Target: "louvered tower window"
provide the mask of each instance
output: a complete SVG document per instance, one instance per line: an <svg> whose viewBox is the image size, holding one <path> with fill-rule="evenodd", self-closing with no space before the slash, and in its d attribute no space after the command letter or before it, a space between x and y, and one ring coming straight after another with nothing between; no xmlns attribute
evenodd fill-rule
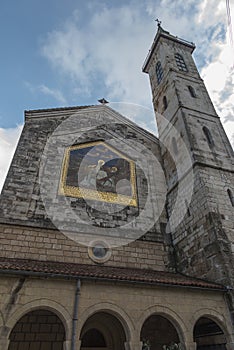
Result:
<svg viewBox="0 0 234 350"><path fill-rule="evenodd" d="M160 61L158 61L156 65L156 71L157 81L159 85L160 83L163 78L163 73L162 66Z"/></svg>
<svg viewBox="0 0 234 350"><path fill-rule="evenodd" d="M205 135L209 146L214 146L214 142L210 131L205 125L203 128L203 131Z"/></svg>
<svg viewBox="0 0 234 350"><path fill-rule="evenodd" d="M178 150L177 143L175 137L173 137L172 140L172 146L174 154L178 155L176 154L178 154Z"/></svg>
<svg viewBox="0 0 234 350"><path fill-rule="evenodd" d="M184 60L182 56L183 55L181 55L177 53L176 52L175 57L176 63L180 71L182 71L187 72L188 70Z"/></svg>

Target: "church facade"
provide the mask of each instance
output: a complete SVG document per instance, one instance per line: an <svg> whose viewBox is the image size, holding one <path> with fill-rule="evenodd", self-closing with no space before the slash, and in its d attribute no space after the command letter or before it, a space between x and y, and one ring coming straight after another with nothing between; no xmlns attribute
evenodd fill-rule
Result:
<svg viewBox="0 0 234 350"><path fill-rule="evenodd" d="M178 38L163 30L159 23L157 34L142 69L149 75L159 134L157 138L104 104L97 105L26 111L24 128L3 188L0 201L0 233L1 237L0 264L0 350L105 350L196 350L234 350L234 292L234 233L233 210L234 204L233 151L192 57L194 44Z"/></svg>

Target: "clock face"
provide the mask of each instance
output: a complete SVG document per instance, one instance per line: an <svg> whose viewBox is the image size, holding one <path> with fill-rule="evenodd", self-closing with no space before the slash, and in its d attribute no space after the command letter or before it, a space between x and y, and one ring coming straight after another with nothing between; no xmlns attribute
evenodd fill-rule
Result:
<svg viewBox="0 0 234 350"><path fill-rule="evenodd" d="M136 187L135 170L135 166L134 162L109 145L104 142L92 142L69 147L66 151L63 166L62 177L60 183L60 193L68 196L88 198L108 202L136 206L137 204Z"/></svg>

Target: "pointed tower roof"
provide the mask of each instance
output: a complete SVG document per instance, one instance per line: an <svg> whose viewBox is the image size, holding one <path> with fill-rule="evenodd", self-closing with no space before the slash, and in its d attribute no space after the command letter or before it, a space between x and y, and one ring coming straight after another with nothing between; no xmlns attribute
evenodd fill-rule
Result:
<svg viewBox="0 0 234 350"><path fill-rule="evenodd" d="M191 53L193 52L195 48L195 44L192 42L187 41L171 34L169 32L162 28L161 23L161 22L157 20L158 24L158 29L152 45L147 56L145 61L143 65L142 71L146 73L148 73L148 64L151 59L152 55L156 48L159 42L160 38L165 38L172 41L176 42L176 43L184 45L190 48L191 49Z"/></svg>

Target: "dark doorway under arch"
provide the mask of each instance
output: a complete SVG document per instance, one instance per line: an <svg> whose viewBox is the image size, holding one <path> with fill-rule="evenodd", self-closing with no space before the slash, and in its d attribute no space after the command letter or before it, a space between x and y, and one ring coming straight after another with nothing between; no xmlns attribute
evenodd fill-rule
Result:
<svg viewBox="0 0 234 350"><path fill-rule="evenodd" d="M95 348L93 347L100 348L106 348L107 346L106 341L103 335L98 329L94 328L92 328L87 331L82 338L82 347L85 348Z"/></svg>
<svg viewBox="0 0 234 350"><path fill-rule="evenodd" d="M197 344L197 350L226 350L226 339L224 333L217 323L210 319L206 317L201 317L197 322L194 328L194 340Z"/></svg>
<svg viewBox="0 0 234 350"><path fill-rule="evenodd" d="M81 342L81 350L125 350L126 335L123 327L121 323L118 318L107 312L98 312L88 318L84 325L82 329L80 338Z"/></svg>
<svg viewBox="0 0 234 350"><path fill-rule="evenodd" d="M48 310L39 309L30 312L24 315L15 325L10 334L10 342L8 350L56 350L63 350L63 344L65 340L65 331L64 326L62 322L56 314Z"/></svg>
<svg viewBox="0 0 234 350"><path fill-rule="evenodd" d="M174 344L179 344L180 340L176 329L172 323L166 318L160 315L151 315L144 323L141 332L141 340L143 344L148 344L151 350L162 350L164 345L168 346Z"/></svg>

